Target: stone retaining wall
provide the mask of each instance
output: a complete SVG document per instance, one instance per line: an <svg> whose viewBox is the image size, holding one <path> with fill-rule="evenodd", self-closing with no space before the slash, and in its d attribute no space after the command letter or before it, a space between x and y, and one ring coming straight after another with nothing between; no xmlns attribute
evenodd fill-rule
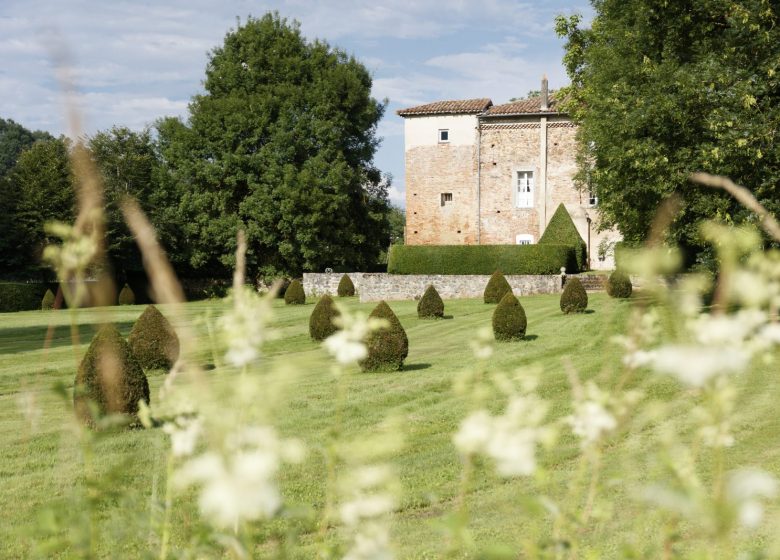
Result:
<svg viewBox="0 0 780 560"><path fill-rule="evenodd" d="M383 273L349 273L358 293L361 302L385 300L410 300L419 298L429 284L433 284L443 299L462 298L475 298L482 297L486 285L490 277L486 275L394 275ZM557 293L561 292L561 277L556 275L508 275L506 277L515 294L519 296L532 294ZM316 296L326 294L335 295L342 273L303 273L303 286L307 295Z"/></svg>

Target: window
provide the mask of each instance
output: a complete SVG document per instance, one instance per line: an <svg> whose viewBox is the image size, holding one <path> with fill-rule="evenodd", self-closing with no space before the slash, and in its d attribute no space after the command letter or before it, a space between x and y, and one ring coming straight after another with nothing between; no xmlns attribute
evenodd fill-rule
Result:
<svg viewBox="0 0 780 560"><path fill-rule="evenodd" d="M516 190L516 207L521 208L528 208L533 207L533 192L534 180L532 171L517 171Z"/></svg>
<svg viewBox="0 0 780 560"><path fill-rule="evenodd" d="M529 234L518 234L516 237L516 244L519 245L528 245L533 244L534 240L533 236Z"/></svg>
<svg viewBox="0 0 780 560"><path fill-rule="evenodd" d="M449 130L447 129L439 129L438 134L439 143L448 143L449 141Z"/></svg>
<svg viewBox="0 0 780 560"><path fill-rule="evenodd" d="M588 202L589 206L597 206L598 204L598 197L595 192L596 191L590 190L589 189L588 196Z"/></svg>
<svg viewBox="0 0 780 560"><path fill-rule="evenodd" d="M453 199L453 197L452 193L441 193L441 206L443 207L448 204L446 203L451 203Z"/></svg>

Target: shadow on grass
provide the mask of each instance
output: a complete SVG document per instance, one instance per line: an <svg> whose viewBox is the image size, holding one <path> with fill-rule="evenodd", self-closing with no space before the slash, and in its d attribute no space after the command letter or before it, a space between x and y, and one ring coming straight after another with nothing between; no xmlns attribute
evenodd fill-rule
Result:
<svg viewBox="0 0 780 560"><path fill-rule="evenodd" d="M431 367L431 363L418 363L412 364L404 365L401 370L405 372L408 371L414 371L426 369Z"/></svg>
<svg viewBox="0 0 780 560"><path fill-rule="evenodd" d="M538 339L538 335L532 334L526 334L523 338L523 340L528 341L532 341Z"/></svg>
<svg viewBox="0 0 780 560"><path fill-rule="evenodd" d="M14 354L40 350L44 348L49 326L44 324L30 327L10 328L0 328L0 354ZM70 325L59 325L53 327L49 348L54 348L72 345L71 330ZM83 324L78 326L78 339L81 344L88 344L101 324L95 323L93 324ZM130 321L112 323L127 337L134 322Z"/></svg>

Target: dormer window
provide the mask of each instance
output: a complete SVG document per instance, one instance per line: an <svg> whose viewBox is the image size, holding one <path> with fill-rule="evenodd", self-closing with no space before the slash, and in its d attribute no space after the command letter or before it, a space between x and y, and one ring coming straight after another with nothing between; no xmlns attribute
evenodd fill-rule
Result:
<svg viewBox="0 0 780 560"><path fill-rule="evenodd" d="M447 129L439 129L438 132L438 139L439 143L449 143L449 130Z"/></svg>

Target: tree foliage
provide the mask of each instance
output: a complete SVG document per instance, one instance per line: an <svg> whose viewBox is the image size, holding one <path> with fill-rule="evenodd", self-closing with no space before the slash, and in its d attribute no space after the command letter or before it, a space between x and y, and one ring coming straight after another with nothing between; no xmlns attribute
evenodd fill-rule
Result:
<svg viewBox="0 0 780 560"><path fill-rule="evenodd" d="M354 284L351 279L346 273L341 278L337 288L337 295L340 297L350 297L354 296L356 292Z"/></svg>
<svg viewBox="0 0 780 560"><path fill-rule="evenodd" d="M155 306L148 305L136 321L128 337L128 345L143 369L162 369L169 370L179 357L180 345L178 337L173 327L170 323Z"/></svg>
<svg viewBox="0 0 780 560"><path fill-rule="evenodd" d="M385 301L381 301L371 313L370 317L387 321L387 326L371 332L368 336L366 342L368 353L367 357L359 363L364 372L382 372L397 371L401 369L404 361L408 355L408 337L400 322L395 314Z"/></svg>
<svg viewBox="0 0 780 560"><path fill-rule="evenodd" d="M615 298L628 298L631 296L633 289L630 276L623 271L619 269L613 272L609 277L607 282L606 289L609 296Z"/></svg>
<svg viewBox="0 0 780 560"><path fill-rule="evenodd" d="M340 316L340 312L336 307L333 298L327 294L322 296L314 308L309 320L309 330L310 336L313 340L318 341L324 340L336 332L338 328L333 321L336 317Z"/></svg>
<svg viewBox="0 0 780 560"><path fill-rule="evenodd" d="M2 206L4 224L0 229L0 265L5 273L21 278L39 275L41 268L41 254L44 246L51 242L44 229L46 223L54 220L67 222L72 221L74 214L74 182L69 159L69 145L65 138L38 140L19 155L15 165L4 178Z"/></svg>
<svg viewBox="0 0 780 560"><path fill-rule="evenodd" d="M483 295L484 303L498 304L505 295L512 292L511 287L502 273L497 270L491 276L485 288Z"/></svg>
<svg viewBox="0 0 780 560"><path fill-rule="evenodd" d="M517 298L511 292L507 292L495 308L492 318L492 326L494 334L496 340L503 341L518 340L524 338L527 326L527 320L525 311Z"/></svg>
<svg viewBox="0 0 780 560"><path fill-rule="evenodd" d="M577 270L568 272L578 272L588 268L587 257L587 247L585 242L580 235L568 211L562 202L556 210L539 240L539 244L547 244L568 245L574 248Z"/></svg>
<svg viewBox="0 0 780 560"><path fill-rule="evenodd" d="M688 175L697 170L728 176L751 189L760 202L776 213L780 210L780 152L775 148L780 112L780 30L777 4L760 0L686 0L662 5L652 0L594 0L595 17L590 28L582 28L579 16L558 17L556 29L567 41L564 62L572 81L567 108L579 125L580 181L598 192L603 227L617 226L628 242L636 244L645 238L662 199L675 191L684 202L669 235L688 249L690 260L707 261L697 224L704 218L716 217L729 223L755 219L730 198L688 182Z"/></svg>
<svg viewBox="0 0 780 560"><path fill-rule="evenodd" d="M302 284L298 279L293 279L290 283L284 293L284 300L287 305L304 305L306 299L304 290Z"/></svg>
<svg viewBox="0 0 780 560"><path fill-rule="evenodd" d="M444 303L435 287L431 284L426 289L419 301L417 307L418 318L441 318L444 314Z"/></svg>
<svg viewBox="0 0 780 560"><path fill-rule="evenodd" d="M579 279L575 277L569 277L567 280L560 298L560 307L564 314L585 312L588 305L588 298L587 293Z"/></svg>
<svg viewBox="0 0 780 560"><path fill-rule="evenodd" d="M158 124L161 154L170 168L170 178L160 183L176 206L174 212L183 237L188 240L185 259L191 268L201 270L222 270L232 265L236 228L245 227L249 249L247 255L249 270L269 275L292 274L329 267L364 268L376 261L376 257L389 240L387 189L372 161L378 142L376 127L386 106L371 97L372 78L366 68L352 57L322 41L308 42L301 34L299 26L271 13L261 18L250 18L226 35L223 45L210 52L203 93L192 98L188 122L169 119Z"/></svg>

